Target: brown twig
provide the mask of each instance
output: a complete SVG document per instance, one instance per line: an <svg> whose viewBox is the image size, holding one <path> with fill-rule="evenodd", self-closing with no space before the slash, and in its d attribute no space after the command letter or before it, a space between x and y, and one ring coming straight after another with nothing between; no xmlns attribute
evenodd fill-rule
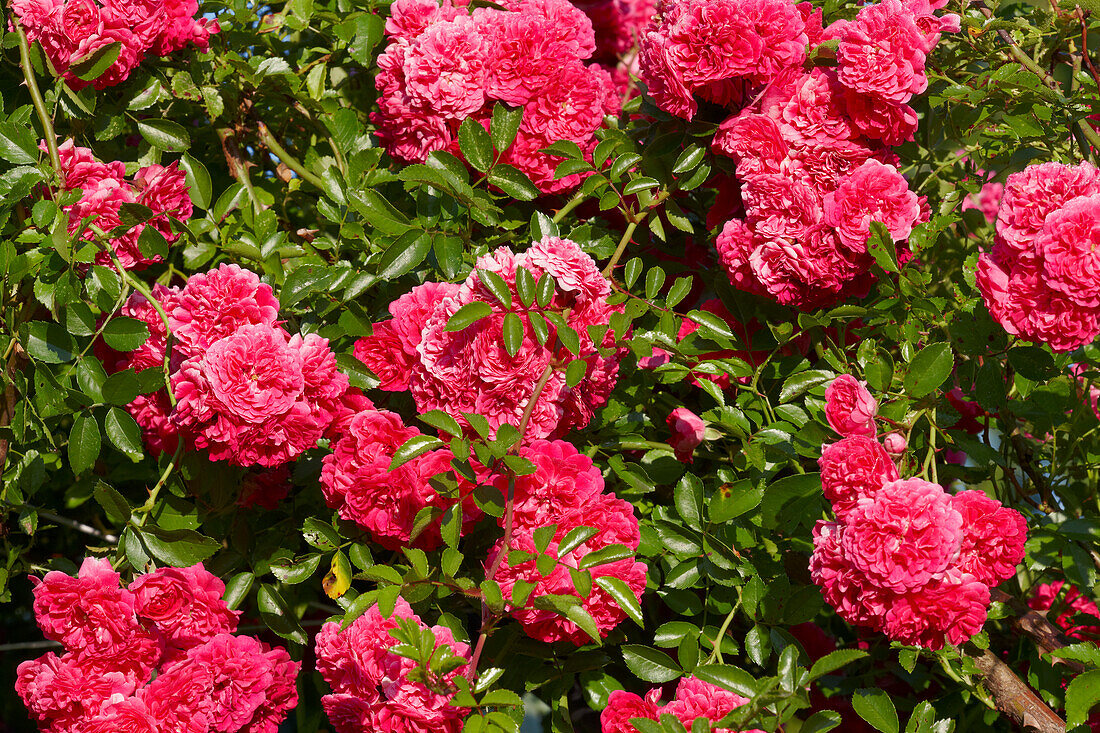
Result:
<svg viewBox="0 0 1100 733"><path fill-rule="evenodd" d="M1042 654L1051 653L1054 659L1065 665L1068 670L1075 674L1087 671L1087 666L1075 660L1060 659L1056 651L1070 645L1074 642L1066 636L1061 629L1050 621L1043 613L1029 608L1018 599L1000 590L991 589L991 600L1005 604L1014 614L1012 621L1013 628L1031 638Z"/></svg>
<svg viewBox="0 0 1100 733"><path fill-rule="evenodd" d="M969 644L964 652L975 664L981 673L998 711L1005 715L1021 730L1042 733L1066 733L1066 723L1026 684L1016 674L1012 669L988 649L983 651Z"/></svg>
<svg viewBox="0 0 1100 733"><path fill-rule="evenodd" d="M216 131L231 175L239 181L245 189L253 206L255 214L259 214L262 208L257 198L250 179L247 166L241 155L240 150L235 133L227 127L218 127Z"/></svg>

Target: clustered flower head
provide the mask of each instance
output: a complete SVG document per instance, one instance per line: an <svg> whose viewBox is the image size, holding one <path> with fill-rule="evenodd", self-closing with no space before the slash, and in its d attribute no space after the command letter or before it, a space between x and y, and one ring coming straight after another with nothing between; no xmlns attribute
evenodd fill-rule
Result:
<svg viewBox="0 0 1100 733"><path fill-rule="evenodd" d="M411 545L431 549L440 544L439 515L459 501L459 492L469 499L473 487L463 481L453 496L444 496L429 481L436 476L450 471L453 455L447 448L432 450L403 463L391 472L390 466L396 451L408 440L421 434L416 428L405 426L400 416L386 410L366 409L355 414L339 432L339 436L332 444L332 453L325 456L321 476L321 485L327 504L338 511L341 518L355 522L370 531L374 540L389 550ZM468 525L482 514L472 499L461 506L463 523ZM418 526L418 518L427 509L435 510L437 516L428 524Z"/></svg>
<svg viewBox="0 0 1100 733"><path fill-rule="evenodd" d="M544 371L552 370L531 411L525 437L529 439L563 435L571 428L586 425L614 387L623 350L614 348L614 336L607 328L612 314L623 308L606 303L612 289L591 258L571 241L548 236L518 255L503 247L478 259L475 269L462 285L426 282L389 305L392 319L375 324L373 334L356 342L355 355L381 379L380 389L411 392L420 413L439 408L468 428L466 412L484 416L493 434L503 424L519 425ZM516 283L525 269L534 283L545 275L553 280L553 295L546 305L523 305ZM448 322L458 310L475 302L489 305L490 314L459 330L448 330ZM502 335L508 315L517 316L524 332L515 355L509 353ZM572 353L559 337L554 318L576 332L580 353ZM565 367L576 358L584 359L586 370L580 381L569 387ZM492 282L503 283L510 297L504 302L489 289Z"/></svg>
<svg viewBox="0 0 1100 733"><path fill-rule="evenodd" d="M991 587L1012 576L1023 557L1027 523L1022 515L978 491L964 491L952 496L939 485L916 478L902 480L889 454L875 436L872 410L870 435L863 433L862 426L844 418L835 423L827 405L830 424L846 426L849 436L823 448L820 464L824 495L832 504L838 521L819 521L813 530L814 550L810 565L811 575L828 601L847 622L875 629L900 642L939 650L946 641L958 645L979 631L985 622ZM826 392L829 399L857 406L866 400L857 392L849 392L855 379L840 376Z"/></svg>
<svg viewBox="0 0 1100 733"><path fill-rule="evenodd" d="M163 258L158 254L147 256L140 251L139 239L146 227L152 227L171 245L181 236L171 228L170 219L185 221L191 217L193 208L183 170L174 162L167 166L156 164L140 168L131 180L126 178L124 164L116 160L106 164L97 160L90 149L77 146L70 139L58 147L62 170L62 190L80 190L82 195L76 203L64 208L69 217L68 234L75 235L79 232L82 241L93 242L98 237L92 226L106 233L122 224L121 211L124 204L139 204L150 209L153 215L147 222L135 225L119 236L110 238L109 245L124 269L142 268ZM95 256L95 264L115 267L108 251L98 251Z"/></svg>
<svg viewBox="0 0 1100 733"><path fill-rule="evenodd" d="M297 704L296 679L300 664L291 660L285 649L271 648L251 637L234 635L238 612L230 610L222 598L226 586L200 564L187 568L161 568L135 578L126 589L108 561L86 558L76 578L55 570L34 579L34 614L46 637L65 646L60 656L53 652L18 666L16 690L41 731L52 733L158 733L169 730L184 733L275 733L285 714Z"/></svg>
<svg viewBox="0 0 1100 733"><path fill-rule="evenodd" d="M479 7L472 10L447 0L396 0L384 28L391 42L378 59L379 111L371 115L389 154L408 162L423 162L432 151L447 150L461 156L457 143L457 129L467 117L487 126L496 102L524 108L523 119L514 143L500 161L519 168L544 192L555 192L574 187L581 181L578 174L555 180L554 171L561 159L539 151L558 140L571 140L590 153L595 144L594 134L606 114L618 113L620 97L607 70L595 64L584 64L596 48L592 25L585 13L566 0L507 0L498 8Z"/></svg>
<svg viewBox="0 0 1100 733"><path fill-rule="evenodd" d="M586 555L616 545L635 551L640 541L639 524L630 503L604 491L604 478L589 458L568 442L540 440L522 448L519 455L534 463L535 473L515 478L511 541L493 579L499 583L505 600L512 598L511 612L531 638L547 642L567 640L580 646L591 639L577 624L553 610L532 605L537 597L551 595L579 597L581 608L591 616L602 637L627 617L609 593L595 581L604 577L620 579L639 600L646 584L646 565L632 556L588 568L592 582L590 589L578 589L575 578ZM595 532L585 541L562 552L561 544L567 535L578 527L589 527ZM543 551L536 539L536 529L554 526L556 530ZM533 586L525 604L515 598L519 581ZM485 565L491 568L503 549L503 538L490 552ZM537 559L543 553L556 561L547 573ZM509 478L499 475L493 480L502 493L508 490Z"/></svg>
<svg viewBox="0 0 1100 733"><path fill-rule="evenodd" d="M653 21L641 44L641 73L656 104L667 112L691 120L699 110L699 99L732 111L720 126L712 147L734 159L745 214L726 222L715 243L733 286L803 309L819 307L867 290L872 257L868 249L871 222L883 224L901 262L911 256L905 244L915 224L927 219L927 209L895 167L896 157L889 148L912 139L918 120L908 101L926 88L925 59L944 31L958 30L958 16L934 14L946 1L888 0L862 7L854 21L837 21L823 29L821 13L806 2L796 4L790 0L670 0ZM824 43L837 43L836 66L802 69L809 53L826 52Z"/></svg>
<svg viewBox="0 0 1100 733"><path fill-rule="evenodd" d="M398 597L392 613L385 617L376 604L344 629L336 621L325 624L316 637L317 669L334 692L322 698L322 704L337 733L373 733L380 730L398 733L459 733L468 710L449 704L455 690L453 679L469 673L469 663L454 665L446 672L431 671L431 679L411 677L416 662L391 651L399 642L390 632L398 628L401 621L411 622L421 629L428 629L405 600ZM434 626L429 629L435 640L433 660L449 656L467 662L470 655L469 644L455 640L450 629L444 626ZM440 654L441 648L450 654Z"/></svg>
<svg viewBox="0 0 1100 733"><path fill-rule="evenodd" d="M735 709L748 702L747 698L693 677L682 677L678 683L674 700L664 705L660 705L661 688L652 688L644 697L622 690L612 691L600 718L602 733L638 733L637 728L630 721L635 718L659 721L662 714L672 714L687 730L693 730L693 722L700 717L705 719L713 726ZM709 728L716 733L736 733L729 728ZM763 733L756 728L742 733Z"/></svg>
<svg viewBox="0 0 1100 733"><path fill-rule="evenodd" d="M979 258L976 281L991 314L1009 333L1036 343L1046 343L1057 351L1070 351L1093 340L1100 332L1100 224L1100 171L1086 161L1074 166L1051 162L1033 165L1008 177L997 213L996 238L993 249Z"/></svg>
<svg viewBox="0 0 1100 733"><path fill-rule="evenodd" d="M12 7L31 42L38 41L54 71L63 77L71 88L78 90L93 83L97 90L122 83L148 54L166 56L191 44L203 51L208 50L210 36L220 30L217 21L207 18L195 18L198 8L197 0L104 0L13 0ZM117 58L102 74L90 82L80 79L73 66L79 71L81 62L115 43L119 44Z"/></svg>
<svg viewBox="0 0 1100 733"><path fill-rule="evenodd" d="M174 449L179 439L190 449L207 451L211 460L223 460L241 466L277 466L294 460L353 413L370 402L348 387L347 377L339 372L327 340L316 335L289 334L279 323L279 304L271 289L256 274L232 264L224 264L205 273L193 275L182 288L155 288L153 294L167 315L173 340L170 363L171 385L177 402L173 407L165 391L140 396L127 407L143 429L150 450ZM145 298L135 293L124 306L123 313L146 322L151 336L137 351L105 355L105 367L112 372L128 368L137 370L164 364L167 332L159 314Z"/></svg>

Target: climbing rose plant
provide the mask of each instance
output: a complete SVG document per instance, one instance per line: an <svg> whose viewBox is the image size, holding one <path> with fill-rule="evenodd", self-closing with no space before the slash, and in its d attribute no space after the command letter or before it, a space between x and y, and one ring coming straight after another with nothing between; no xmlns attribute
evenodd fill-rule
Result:
<svg viewBox="0 0 1100 733"><path fill-rule="evenodd" d="M315 733L551 733L1100 730L1100 570L1100 255L1099 8L1067 0L1038 5L957 0L506 0L291 0L263 6L238 0L8 0L0 36L0 605L0 733Z"/></svg>

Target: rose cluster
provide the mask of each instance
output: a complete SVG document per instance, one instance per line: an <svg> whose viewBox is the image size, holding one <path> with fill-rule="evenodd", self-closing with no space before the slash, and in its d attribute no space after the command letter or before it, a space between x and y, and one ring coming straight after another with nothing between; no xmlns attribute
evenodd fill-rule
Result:
<svg viewBox="0 0 1100 733"><path fill-rule="evenodd" d="M687 730L695 730L694 721L699 718L704 718L713 726L735 709L747 703L748 699L694 677L682 677L678 683L674 700L664 705L659 705L661 688L653 688L644 697L622 690L612 691L608 698L607 705L601 714L601 733L638 733L637 729L630 721L635 718L659 721L662 714L672 714ZM718 733L735 733L729 729L713 727L708 729ZM763 733L756 728L742 733Z"/></svg>
<svg viewBox="0 0 1100 733"><path fill-rule="evenodd" d="M874 436L875 400L851 376L843 375L827 391L827 420L844 438L824 447L819 463L824 494L832 504L837 521L819 521L813 530L814 550L810 564L811 575L827 600L848 623L869 627L903 643L939 650L945 643L960 644L980 630L985 621L991 587L1012 576L1024 555L1026 522L1022 515L977 490L948 495L941 486L916 478L901 480L890 456Z"/></svg>
<svg viewBox="0 0 1100 733"><path fill-rule="evenodd" d="M645 588L647 567L630 556L586 568L585 557L616 545L634 552L640 541L639 523L630 503L604 491L604 479L591 460L566 441L538 441L522 448L519 455L534 463L535 473L515 478L512 529L506 554L500 559L504 538L490 551L485 565L498 568L493 578L499 583L505 600L510 599L511 614L532 638L547 642L566 640L581 646L590 639L578 625L551 609L534 606L533 599L548 595L578 597L580 607L592 617L602 637L627 617L609 592L598 583L600 578L617 579L639 600ZM562 546L567 535L581 527L590 527L590 536L582 542ZM554 526L553 534L545 544L536 539L536 530ZM496 476L492 482L507 496L509 477ZM549 570L538 560L542 554L554 560ZM520 596L520 587L528 588L526 596Z"/></svg>
<svg viewBox="0 0 1100 733"><path fill-rule="evenodd" d="M348 387L347 377L339 372L327 340L314 334L290 335L279 323L279 304L270 287L255 274L236 265L224 264L205 273L193 275L182 288L155 287L152 294L167 315L172 339L170 366L174 406L165 391L140 396L127 407L143 429L150 450L174 450L180 439L188 449L207 451L212 460L224 460L236 465L273 467L293 460L370 401ZM132 295L121 312L145 322L151 335L139 349L121 354L105 351L102 356L108 373L130 368L137 370L164 364L169 331L152 304L139 294Z"/></svg>
<svg viewBox="0 0 1100 733"><path fill-rule="evenodd" d="M1056 163L1036 164L1008 177L997 213L996 238L992 251L979 257L976 281L991 315L1011 334L1036 343L1046 343L1057 351L1069 351L1092 341L1100 332L1100 231L1100 170L1085 161L1075 166Z"/></svg>
<svg viewBox="0 0 1100 733"><path fill-rule="evenodd" d="M109 244L122 267L126 269L140 268L163 259L159 254L146 255L141 252L139 240L146 227L152 227L171 245L181 236L172 230L169 219L186 220L191 217L193 209L184 173L174 162L168 166L156 164L140 168L131 180L126 180L125 165L121 162L103 163L96 159L91 149L75 146L72 140L67 140L58 147L62 168L62 188L67 191L80 190L82 195L77 202L64 208L69 217L68 232L71 236L80 233L82 241L95 242L96 235L90 224L106 233L122 224L121 211L124 204L138 204L151 210L152 216L147 222L135 225L119 236L110 238ZM99 251L94 258L97 264L115 267L109 252Z"/></svg>
<svg viewBox="0 0 1100 733"><path fill-rule="evenodd" d="M585 12L592 24L595 37L595 49L591 60L608 68L619 89L625 92L629 73L636 72L636 50L639 40L656 11L657 3L653 0L573 0L573 4Z"/></svg>
<svg viewBox="0 0 1100 733"><path fill-rule="evenodd" d="M252 637L235 635L237 616L222 599L226 586L200 564L189 568L162 568L137 577L126 589L108 561L86 558L76 578L55 570L40 579L33 578L35 616L46 637L65 646L61 657L52 652L18 666L16 690L41 730L55 733L157 733L172 731L183 733L273 733L297 702L296 679L300 664L291 660L285 649L271 648Z"/></svg>
<svg viewBox="0 0 1100 733"><path fill-rule="evenodd" d="M320 481L327 505L338 511L341 518L355 522L370 531L374 540L389 550L411 545L431 550L440 544L440 515L459 502L459 494L466 498L460 509L465 527L481 516L481 511L470 497L473 486L459 478L453 496L445 496L430 483L434 477L450 471L453 456L449 448L431 450L403 463L391 472L390 466L396 451L408 440L421 434L416 428L405 426L400 416L386 410L364 409L350 418L332 445L332 452L324 458ZM418 521L425 509L434 514L426 524Z"/></svg>
<svg viewBox="0 0 1100 733"><path fill-rule="evenodd" d="M384 29L391 42L378 59L379 111L371 115L389 154L407 162L423 162L431 151L447 150L461 156L457 141L458 126L468 117L486 126L497 101L524 108L523 119L514 143L499 161L519 168L544 192L562 191L580 183L579 174L555 180L554 171L560 159L539 151L558 140L571 140L589 152L595 145L594 134L606 114L617 114L620 101L608 71L597 65L583 63L596 49L592 24L584 13L566 0L506 0L500 7L479 7L471 11L446 0L395 0Z"/></svg>
<svg viewBox="0 0 1100 733"><path fill-rule="evenodd" d="M944 30L958 30L958 16L934 14L946 1L888 0L862 7L853 21L839 20L823 29L821 13L806 2L796 4L789 0L672 0L650 26L641 45L641 73L656 104L669 113L691 120L698 111L698 99L732 110L714 138L713 149L736 160L737 183L744 213L726 223L715 244L733 286L803 309L818 308L867 289L872 258L868 248L871 222L882 223L902 262L910 256L905 244L914 225L927 218L927 210L897 169L890 147L912 139L918 120L908 101L926 88L925 59ZM808 57L828 55L836 43L836 66L802 69Z"/></svg>
<svg viewBox="0 0 1100 733"><path fill-rule="evenodd" d="M80 89L92 82L97 90L122 83L148 54L166 56L191 44L203 51L208 50L210 36L220 30L217 21L207 18L195 18L198 8L197 0L107 0L99 4L95 0L13 0L12 7L31 42L38 41L54 71L63 77L71 88ZM116 43L119 45L116 59L105 71L91 82L80 79L81 62L89 59Z"/></svg>
<svg viewBox="0 0 1100 733"><path fill-rule="evenodd" d="M468 664L460 664L443 673L432 670L429 679L413 680L410 675L417 663L391 650L400 642L389 633L398 628L401 621L412 622L421 629L428 629L405 600L399 597L392 612L387 618L375 604L346 628L335 622L325 623L316 638L317 669L334 692L322 698L322 704L337 733L372 733L379 731L398 733L458 733L468 710L449 704L455 690L453 680L468 673ZM450 629L444 626L434 626L429 630L435 638L433 660L448 656L468 661L470 654L469 644L455 640Z"/></svg>
<svg viewBox="0 0 1100 733"><path fill-rule="evenodd" d="M411 391L419 411L443 410L465 427L470 425L464 413L484 415L493 434L503 424L519 425L533 395L538 396L530 412L526 435L528 439L562 435L571 428L586 425L614 387L623 350L614 348L614 336L607 328L612 314L623 308L606 303L612 289L591 258L572 241L547 236L519 255L504 247L478 259L475 269L462 284L426 282L389 305L392 319L375 324L373 334L356 342L355 355L380 378L383 391ZM487 315L456 331L448 322L459 310L485 304ZM531 284L546 276L554 287L552 297L534 302ZM523 330L515 353L509 353L502 333L515 325ZM584 375L571 386L565 368L577 357L584 361ZM577 336L571 352L561 327L566 326ZM545 375L541 391L536 389Z"/></svg>

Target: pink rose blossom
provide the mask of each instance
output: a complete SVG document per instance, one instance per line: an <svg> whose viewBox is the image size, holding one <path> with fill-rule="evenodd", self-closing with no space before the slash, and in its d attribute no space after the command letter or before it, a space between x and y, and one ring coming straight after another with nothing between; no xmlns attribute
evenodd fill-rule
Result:
<svg viewBox="0 0 1100 733"><path fill-rule="evenodd" d="M962 491L952 498L952 506L963 516L963 533L960 557L956 564L959 570L974 576L978 581L992 587L1015 575L1017 565L1024 559L1027 530L1027 522L1020 513L1003 505L979 491Z"/></svg>
<svg viewBox="0 0 1100 733"><path fill-rule="evenodd" d="M901 456L906 450L908 445L905 436L898 432L891 432L884 437L883 441L883 445L887 453L893 456Z"/></svg>
<svg viewBox="0 0 1100 733"><path fill-rule="evenodd" d="M688 463L693 462L692 458L693 450L703 442L705 430L705 424L698 416L685 408L680 407L673 410L669 415L666 422L673 433L668 443L673 447L677 460Z"/></svg>
<svg viewBox="0 0 1100 733"><path fill-rule="evenodd" d="M908 188L908 183L894 167L870 159L843 178L836 190L826 195L823 204L825 222L836 229L844 246L858 253L867 252L870 222L877 221L883 224L895 242L907 240L920 215L917 196Z"/></svg>
<svg viewBox="0 0 1100 733"><path fill-rule="evenodd" d="M217 341L234 333L240 326L251 325L273 326L277 323L279 304L270 286L261 282L257 275L234 264L224 264L215 269L191 276L179 294L174 307L168 313L173 334L182 352L188 356L202 355Z"/></svg>
<svg viewBox="0 0 1100 733"><path fill-rule="evenodd" d="M838 518L843 520L854 510L861 499L874 497L883 486L899 479L897 468L880 443L872 437L854 435L823 447L819 463L824 494L831 503Z"/></svg>
<svg viewBox="0 0 1100 733"><path fill-rule="evenodd" d="M873 583L895 592L915 591L943 572L958 558L961 546L963 519L941 487L918 479L893 481L879 489L873 497L860 499L855 508L848 514L840 544L842 552L854 568L865 574Z"/></svg>
<svg viewBox="0 0 1100 733"><path fill-rule="evenodd" d="M825 414L830 427L843 436L874 436L876 431L874 419L878 411L878 403L867 389L866 384L847 374L841 374L833 380L825 392L826 407Z"/></svg>
<svg viewBox="0 0 1100 733"><path fill-rule="evenodd" d="M153 624L175 650L183 652L198 644L204 643L220 633L232 633L237 629L237 612L231 611L222 598L225 592L225 585L221 580L204 569L201 563L187 568L163 567L138 577L128 586L135 598L138 617Z"/></svg>
<svg viewBox="0 0 1100 733"><path fill-rule="evenodd" d="M896 103L905 103L915 94L922 93L926 88L924 39L911 11L898 0L883 0L877 3L863 7L854 21L845 27L837 53L839 81L852 90Z"/></svg>
<svg viewBox="0 0 1100 733"><path fill-rule="evenodd" d="M985 621L990 600L989 588L970 575L950 569L942 579L934 579L926 585L897 597L889 605L884 618L884 631L888 636L904 644L917 645L934 650L942 648L947 641L958 646L980 631Z"/></svg>

